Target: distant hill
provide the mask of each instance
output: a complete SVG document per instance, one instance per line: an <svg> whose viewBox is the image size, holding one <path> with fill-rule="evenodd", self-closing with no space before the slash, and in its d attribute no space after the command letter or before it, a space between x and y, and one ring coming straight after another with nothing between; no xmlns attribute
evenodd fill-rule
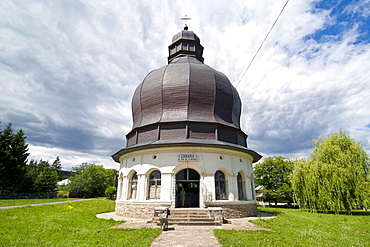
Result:
<svg viewBox="0 0 370 247"><path fill-rule="evenodd" d="M63 180L70 177L76 173L71 171L66 171L62 170L61 172L60 170L61 175L61 179Z"/></svg>

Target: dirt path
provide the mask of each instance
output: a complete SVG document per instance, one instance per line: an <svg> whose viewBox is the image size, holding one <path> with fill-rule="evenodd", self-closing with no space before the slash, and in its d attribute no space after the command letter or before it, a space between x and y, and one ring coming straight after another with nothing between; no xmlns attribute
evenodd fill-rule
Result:
<svg viewBox="0 0 370 247"><path fill-rule="evenodd" d="M89 200L93 200L97 198L88 198L90 199L86 199L74 200L68 201L52 202L45 203L33 204L24 205L8 206L0 207L0 211L2 209L9 209L22 207L31 206L38 206L54 204L62 204L64 203L75 202Z"/></svg>

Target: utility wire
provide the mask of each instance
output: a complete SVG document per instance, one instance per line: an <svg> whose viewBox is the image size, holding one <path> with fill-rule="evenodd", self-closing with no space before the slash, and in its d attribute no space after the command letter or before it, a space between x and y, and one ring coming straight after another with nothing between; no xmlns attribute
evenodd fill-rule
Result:
<svg viewBox="0 0 370 247"><path fill-rule="evenodd" d="M287 5L289 1L290 0L287 0L285 4L277 17L275 21L268 32L263 41L256 52L249 64L248 66L242 75L242 76L239 81L235 87L236 89L238 86L241 82L243 78L253 62L255 58L261 49L264 43L272 30L280 17L282 13Z"/></svg>

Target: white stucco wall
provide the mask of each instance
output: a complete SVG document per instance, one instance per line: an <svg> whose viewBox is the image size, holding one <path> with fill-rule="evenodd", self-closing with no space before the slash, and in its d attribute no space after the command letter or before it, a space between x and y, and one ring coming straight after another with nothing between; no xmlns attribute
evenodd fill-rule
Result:
<svg viewBox="0 0 370 247"><path fill-rule="evenodd" d="M187 168L191 168L197 171L200 176L200 207L204 207L204 201L216 201L215 192L215 185L214 174L219 170L225 174L226 178L226 189L228 197L228 201L238 201L237 175L239 171L243 177L245 194L247 200L254 201L254 188L252 188L252 157L245 153L237 151L219 148L201 147L168 147L164 148L155 148L132 152L121 157L120 158L121 165L120 166L117 201L126 202L132 201L139 202L157 201L168 202L174 207L175 195L174 180L177 172ZM148 194L148 177L153 170L159 170L161 173L161 186L160 199L155 199L147 200ZM132 199L128 198L129 188L129 181L135 170L137 172L138 180L138 189L136 198ZM197 161L178 161L178 154L193 154L197 155Z"/></svg>

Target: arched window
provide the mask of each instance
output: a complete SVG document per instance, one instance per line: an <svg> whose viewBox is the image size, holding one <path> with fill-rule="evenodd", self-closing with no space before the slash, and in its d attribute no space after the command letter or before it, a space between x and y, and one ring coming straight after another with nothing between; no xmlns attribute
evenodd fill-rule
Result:
<svg viewBox="0 0 370 247"><path fill-rule="evenodd" d="M237 181L238 195L238 199L240 200L244 200L246 199L245 196L244 182L240 173L238 173L237 177Z"/></svg>
<svg viewBox="0 0 370 247"><path fill-rule="evenodd" d="M138 181L137 172L133 172L135 173L131 176L131 178L129 182L129 188L130 190L128 199L136 199L137 193L137 185Z"/></svg>
<svg viewBox="0 0 370 247"><path fill-rule="evenodd" d="M148 190L149 188L148 195L148 199L160 199L161 185L161 174L159 170L155 170L150 174L148 182Z"/></svg>
<svg viewBox="0 0 370 247"><path fill-rule="evenodd" d="M189 168L188 169L184 169L180 171L176 174L176 180L179 181L198 181L200 180L200 176L198 172L193 169Z"/></svg>
<svg viewBox="0 0 370 247"><path fill-rule="evenodd" d="M215 174L215 184L216 200L227 200L226 186L226 182L225 175L223 172L219 171L218 170Z"/></svg>

